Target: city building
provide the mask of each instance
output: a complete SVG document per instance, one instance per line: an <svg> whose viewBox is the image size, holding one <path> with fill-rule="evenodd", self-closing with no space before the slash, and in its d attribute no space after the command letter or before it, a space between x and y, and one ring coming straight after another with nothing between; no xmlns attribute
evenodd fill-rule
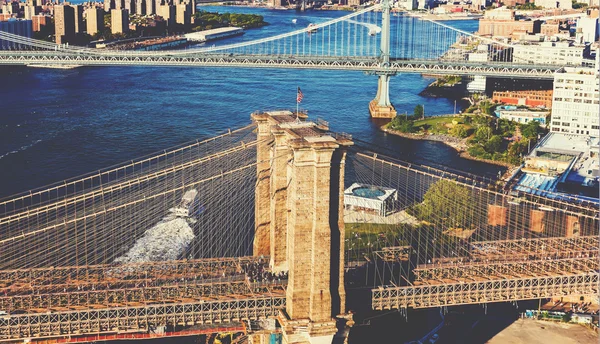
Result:
<svg viewBox="0 0 600 344"><path fill-rule="evenodd" d="M30 38L33 36L32 24L32 20L27 20L11 18L5 21L0 21L0 31L7 32L13 34ZM25 49L29 49L30 47L26 45L5 40L0 39L0 50L8 50Z"/></svg>
<svg viewBox="0 0 600 344"><path fill-rule="evenodd" d="M99 32L102 32L104 28L104 13L103 9L95 7L91 7L85 11L86 19L86 30L89 35L94 35Z"/></svg>
<svg viewBox="0 0 600 344"><path fill-rule="evenodd" d="M105 12L109 12L110 10L115 8L115 0L104 0L104 10Z"/></svg>
<svg viewBox="0 0 600 344"><path fill-rule="evenodd" d="M593 18L591 17L582 17L577 20L577 25L576 27L578 38L580 34L580 43L591 43L597 41L599 37L599 32L600 30L598 17Z"/></svg>
<svg viewBox="0 0 600 344"><path fill-rule="evenodd" d="M26 20L31 20L33 16L38 14L41 13L41 7L31 5L27 5L23 7L23 11L24 17Z"/></svg>
<svg viewBox="0 0 600 344"><path fill-rule="evenodd" d="M55 36L56 44L62 44L67 43L74 40L76 31L75 30L75 12L73 7L69 5L54 5Z"/></svg>
<svg viewBox="0 0 600 344"><path fill-rule="evenodd" d="M551 37L556 35L559 34L559 22L555 20L549 20L542 24L541 23L540 33L544 36Z"/></svg>
<svg viewBox="0 0 600 344"><path fill-rule="evenodd" d="M111 12L111 30L112 34L120 33L124 33L128 32L129 28L129 12L125 9L112 9Z"/></svg>
<svg viewBox="0 0 600 344"><path fill-rule="evenodd" d="M553 94L552 117L550 126L551 132L555 132L596 137L600 137L599 123L600 111L600 100L598 67L594 68L567 68L557 72L554 77L554 89Z"/></svg>
<svg viewBox="0 0 600 344"><path fill-rule="evenodd" d="M487 81L487 80L486 76L479 75L475 75L474 77L473 75L473 80L468 83L467 86L467 91L471 93L475 93L484 92L486 91Z"/></svg>
<svg viewBox="0 0 600 344"><path fill-rule="evenodd" d="M367 184L354 183L344 191L344 207L348 210L358 212L362 212L384 217L395 211L394 203L398 200L397 190L392 188L371 185Z"/></svg>
<svg viewBox="0 0 600 344"><path fill-rule="evenodd" d="M551 132L543 138L525 158L524 165L521 169L522 174L517 183L516 190L533 193L543 196L567 200L590 201L598 201L600 173L598 166L599 152L599 138L595 137Z"/></svg>
<svg viewBox="0 0 600 344"><path fill-rule="evenodd" d="M42 30L45 26L50 25L51 21L51 17L44 15L39 14L41 15L36 15L32 16L32 24L33 30L34 32L38 32Z"/></svg>
<svg viewBox="0 0 600 344"><path fill-rule="evenodd" d="M524 4L528 1L524 0L503 0L502 2L504 6L511 7L515 7L515 6Z"/></svg>
<svg viewBox="0 0 600 344"><path fill-rule="evenodd" d="M575 45L571 42L565 41L560 42L548 42L534 43L532 42L516 44L513 49L513 62L520 63L530 63L547 64L569 66L581 66L583 62L585 53L589 52L589 46Z"/></svg>
<svg viewBox="0 0 600 344"><path fill-rule="evenodd" d="M430 9L434 7L435 5L435 1L433 0L418 0L418 9Z"/></svg>
<svg viewBox="0 0 600 344"><path fill-rule="evenodd" d="M418 8L418 0L398 0L397 3L396 3L398 7L408 10L414 10Z"/></svg>
<svg viewBox="0 0 600 344"><path fill-rule="evenodd" d="M478 34L481 35L495 36L510 37L514 31L520 31L528 33L540 33L541 22L537 20L515 20L514 11L503 7L494 10L486 11L484 15L484 18L480 19L479 24Z"/></svg>
<svg viewBox="0 0 600 344"><path fill-rule="evenodd" d="M169 27L173 26L176 22L176 7L172 5L168 5L167 4L163 5L158 6L158 12L157 14L163 18L166 22L168 28Z"/></svg>
<svg viewBox="0 0 600 344"><path fill-rule="evenodd" d="M191 15L189 10L189 6L186 4L179 4L175 6L176 8L176 23L178 24L187 25L185 26L190 25Z"/></svg>
<svg viewBox="0 0 600 344"><path fill-rule="evenodd" d="M134 0L124 0L124 8L131 14L135 14L136 12L136 1Z"/></svg>
<svg viewBox="0 0 600 344"><path fill-rule="evenodd" d="M514 105L522 105L532 107L539 107L552 108L552 100L553 90L522 90L520 91L493 91L492 101Z"/></svg>
<svg viewBox="0 0 600 344"><path fill-rule="evenodd" d="M138 1L143 1L145 2L145 6L146 14L148 15L153 14L157 14L157 8L156 1L152 0L140 0Z"/></svg>
<svg viewBox="0 0 600 344"><path fill-rule="evenodd" d="M140 15L145 15L147 14L146 5L146 1L144 0L139 0L135 1L135 9L134 13Z"/></svg>
<svg viewBox="0 0 600 344"><path fill-rule="evenodd" d="M496 117L516 122L522 124L526 124L533 121L537 121L541 127L546 127L546 116L551 112L547 111L532 111L523 109L519 109L515 106L501 106L495 111Z"/></svg>
<svg viewBox="0 0 600 344"><path fill-rule="evenodd" d="M544 8L548 8L552 9L556 8L560 9L564 9L568 10L572 9L572 0L535 0L534 4L537 6Z"/></svg>
<svg viewBox="0 0 600 344"><path fill-rule="evenodd" d="M75 26L75 33L82 33L85 31L86 27L84 21L84 17L83 15L84 11L84 7L81 5L70 5L73 7L75 20L74 18Z"/></svg>

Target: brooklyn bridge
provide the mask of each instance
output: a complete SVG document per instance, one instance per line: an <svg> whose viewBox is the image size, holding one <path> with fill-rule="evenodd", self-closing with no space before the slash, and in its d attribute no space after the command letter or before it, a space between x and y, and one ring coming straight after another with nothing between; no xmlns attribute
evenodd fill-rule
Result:
<svg viewBox="0 0 600 344"><path fill-rule="evenodd" d="M516 191L494 181L397 161L346 134L331 131L326 121L309 119L306 113L281 110L252 112L250 125L58 183L0 201L0 342L34 341L61 342L226 333L236 333L238 342L279 332L285 343L328 343L353 322L347 295L356 287L371 294L363 306L373 311L439 307L598 294L598 209L558 195L537 196ZM370 269L369 282L360 285L346 283L350 273Z"/></svg>

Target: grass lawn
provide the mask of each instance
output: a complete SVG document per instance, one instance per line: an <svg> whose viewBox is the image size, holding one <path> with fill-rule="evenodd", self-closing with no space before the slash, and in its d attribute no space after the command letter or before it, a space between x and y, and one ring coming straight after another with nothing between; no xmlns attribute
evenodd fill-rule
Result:
<svg viewBox="0 0 600 344"><path fill-rule="evenodd" d="M462 118L456 117L446 117L434 116L436 117L431 117L420 120L414 121L414 126L417 131L426 131L430 133L437 134L448 134L448 129L447 125L452 123L453 120L459 120L459 122L462 122Z"/></svg>

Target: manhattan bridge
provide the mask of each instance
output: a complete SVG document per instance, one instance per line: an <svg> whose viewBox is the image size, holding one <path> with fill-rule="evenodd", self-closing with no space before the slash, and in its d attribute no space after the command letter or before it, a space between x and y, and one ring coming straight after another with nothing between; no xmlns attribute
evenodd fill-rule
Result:
<svg viewBox="0 0 600 344"><path fill-rule="evenodd" d="M302 111L253 111L249 125L56 184L0 200L0 342L34 341L61 342L195 335L231 332L239 343L271 333L281 333L285 343L330 343L335 334L353 323L348 294L359 288L369 295L362 306L373 311L415 309L598 294L598 205L581 203L562 195L516 192L492 180L398 161L346 134L331 131L326 121L311 119ZM62 46L0 32L0 39L18 42L28 49L0 52L1 65L135 65L342 69L366 71L379 76L379 90L374 102L375 110L391 106L387 89L390 76L404 72L537 78L550 78L559 67L512 60L510 45L460 31L439 23L391 16L387 2L319 25L317 31L304 29L257 41L187 50L148 52L114 51ZM468 62L462 48L487 43L488 63ZM365 285L348 284L350 274L366 274Z"/></svg>

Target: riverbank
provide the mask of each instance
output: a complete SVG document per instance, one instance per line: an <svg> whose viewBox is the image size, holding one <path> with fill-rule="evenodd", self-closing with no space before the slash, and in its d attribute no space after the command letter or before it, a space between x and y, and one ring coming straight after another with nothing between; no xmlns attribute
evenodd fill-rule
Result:
<svg viewBox="0 0 600 344"><path fill-rule="evenodd" d="M457 151L457 152L461 158L492 164L509 168L515 167L515 165L505 162L471 156L468 152L467 138L462 139L448 135L436 134L421 134L403 133L399 131L387 128L387 124L380 127L383 132L409 139L414 140L423 140L441 142Z"/></svg>

